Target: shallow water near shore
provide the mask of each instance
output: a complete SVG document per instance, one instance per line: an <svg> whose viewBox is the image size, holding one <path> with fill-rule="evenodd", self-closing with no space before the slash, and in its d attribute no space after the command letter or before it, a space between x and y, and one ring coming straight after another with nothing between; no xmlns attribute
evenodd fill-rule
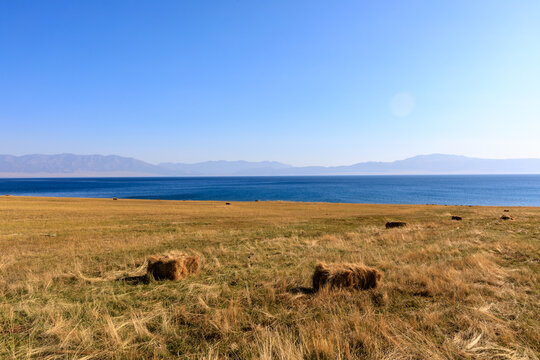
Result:
<svg viewBox="0 0 540 360"><path fill-rule="evenodd" d="M507 206L540 206L540 175L405 175L403 176L321 176L281 177L155 177L125 178L54 178L0 179L0 194L32 196L103 198L111 197L141 199L250 201L257 200L275 200L313 202L412 204L492 205Z"/></svg>

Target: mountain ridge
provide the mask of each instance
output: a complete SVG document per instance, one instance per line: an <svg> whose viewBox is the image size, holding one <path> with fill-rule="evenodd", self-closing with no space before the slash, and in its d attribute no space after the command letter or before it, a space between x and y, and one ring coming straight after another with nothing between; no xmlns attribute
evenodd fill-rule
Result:
<svg viewBox="0 0 540 360"><path fill-rule="evenodd" d="M357 175L444 174L540 174L540 159L535 158L513 159L486 159L469 157L461 155L435 154L419 155L404 159L388 162L380 162L372 161L340 166L294 166L274 161L251 162L242 160L236 161L217 160L190 164L165 162L157 164L151 164L134 158L115 155L78 155L65 153L53 155L35 154L18 156L10 155L0 155L0 177L48 177L139 176L252 176Z"/></svg>

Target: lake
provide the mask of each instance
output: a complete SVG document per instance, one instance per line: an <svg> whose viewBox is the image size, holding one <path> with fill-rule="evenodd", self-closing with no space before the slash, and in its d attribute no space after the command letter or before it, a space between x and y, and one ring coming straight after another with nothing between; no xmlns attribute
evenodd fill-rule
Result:
<svg viewBox="0 0 540 360"><path fill-rule="evenodd" d="M0 194L33 196L103 198L113 197L139 199L247 201L260 200L277 200L311 202L379 203L396 204L444 204L465 205L540 206L540 175L410 175L405 176L315 176L263 177L189 177L93 178L50 178L0 179Z"/></svg>

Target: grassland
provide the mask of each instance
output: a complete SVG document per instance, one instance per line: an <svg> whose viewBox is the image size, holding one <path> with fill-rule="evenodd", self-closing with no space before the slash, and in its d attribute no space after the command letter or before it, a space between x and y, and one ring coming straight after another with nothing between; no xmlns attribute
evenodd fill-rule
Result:
<svg viewBox="0 0 540 360"><path fill-rule="evenodd" d="M507 208L515 221L501 221L502 207L409 206L257 202L243 203L162 201L1 197L0 202L0 359L143 359L148 358L225 359L537 359L540 348L540 208ZM380 269L385 275L379 289L357 292L339 291L311 294L303 288L310 287L312 270L317 262L360 262ZM198 255L204 260L201 272L182 281L136 283L114 279L143 270L145 256L175 249ZM384 230L385 221L400 220L408 222L407 228ZM450 221L451 214L463 216L463 221Z"/></svg>

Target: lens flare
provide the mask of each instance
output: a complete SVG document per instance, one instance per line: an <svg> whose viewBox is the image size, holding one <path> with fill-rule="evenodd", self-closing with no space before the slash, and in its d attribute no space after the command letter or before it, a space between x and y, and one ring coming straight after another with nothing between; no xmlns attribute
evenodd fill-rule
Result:
<svg viewBox="0 0 540 360"><path fill-rule="evenodd" d="M415 104L415 99L410 93L404 92L403 93L399 93L395 95L392 99L390 103L390 109L393 115L399 117L404 117L410 114L414 110Z"/></svg>

